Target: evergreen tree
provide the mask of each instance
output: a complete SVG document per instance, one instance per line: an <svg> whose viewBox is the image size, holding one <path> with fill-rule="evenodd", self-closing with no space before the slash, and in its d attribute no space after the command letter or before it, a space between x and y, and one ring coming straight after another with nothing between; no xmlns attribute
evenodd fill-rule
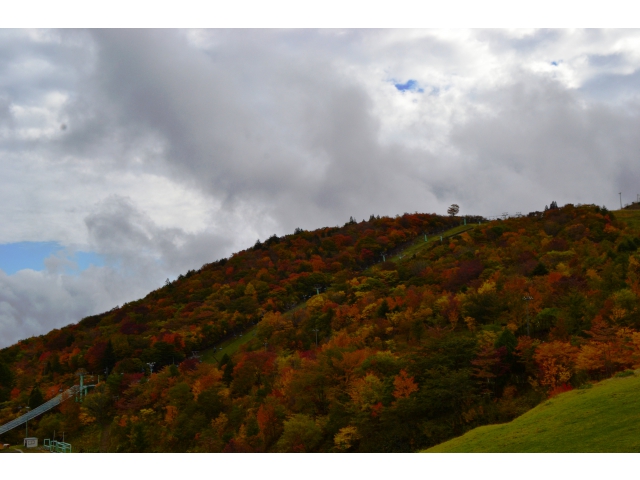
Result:
<svg viewBox="0 0 640 480"><path fill-rule="evenodd" d="M228 354L226 352L222 357L219 363L219 368L223 367L225 365L229 362L230 358Z"/></svg>
<svg viewBox="0 0 640 480"><path fill-rule="evenodd" d="M235 365L234 365L233 361L229 360L226 364L224 370L223 376L222 379L228 387L233 379L233 370Z"/></svg>
<svg viewBox="0 0 640 480"><path fill-rule="evenodd" d="M8 400L10 393L11 389L14 384L14 377L12 373L8 367L4 364L0 362L0 402Z"/></svg>
<svg viewBox="0 0 640 480"><path fill-rule="evenodd" d="M386 314L390 312L390 309L388 303L386 299L384 299L378 308L376 313L379 318L386 318Z"/></svg>
<svg viewBox="0 0 640 480"><path fill-rule="evenodd" d="M548 270L545 265L541 262L539 262L537 266L534 269L531 274L533 276L541 276L549 274Z"/></svg>
<svg viewBox="0 0 640 480"><path fill-rule="evenodd" d="M494 344L495 348L505 347L507 352L510 354L514 352L518 343L518 341L514 334L507 328L505 328Z"/></svg>
<svg viewBox="0 0 640 480"><path fill-rule="evenodd" d="M103 359L103 367L110 372L112 371L114 367L116 362L116 358L111 340L109 340L106 347Z"/></svg>
<svg viewBox="0 0 640 480"><path fill-rule="evenodd" d="M29 396L28 402L28 406L32 409L36 408L44 403L44 397L42 393L37 385L35 385L32 390Z"/></svg>

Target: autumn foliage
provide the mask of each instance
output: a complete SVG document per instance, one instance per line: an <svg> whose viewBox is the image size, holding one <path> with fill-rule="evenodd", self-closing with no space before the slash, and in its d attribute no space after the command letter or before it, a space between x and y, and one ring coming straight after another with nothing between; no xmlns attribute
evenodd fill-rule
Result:
<svg viewBox="0 0 640 480"><path fill-rule="evenodd" d="M486 222L440 243L437 233L459 225L460 218L415 214L349 222L344 226L269 238L244 251L189 272L142 299L36 338L27 339L0 352L0 423L15 417L37 385L46 398L76 382L75 372L81 368L104 376L84 404L70 402L34 422L34 430L43 436L64 427L80 442L109 425L108 451L289 452L413 451L433 445L482 424L508 421L550 396L640 365L640 261L638 233L616 220L611 212L592 205L566 206L507 220ZM254 337L233 355L201 363L195 355L249 330ZM393 256L411 247L411 255Z"/></svg>

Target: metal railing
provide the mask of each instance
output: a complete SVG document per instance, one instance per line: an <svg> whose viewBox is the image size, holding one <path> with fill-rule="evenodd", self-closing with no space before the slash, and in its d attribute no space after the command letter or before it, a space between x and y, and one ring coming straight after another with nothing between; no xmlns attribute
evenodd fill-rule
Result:
<svg viewBox="0 0 640 480"><path fill-rule="evenodd" d="M72 453L72 448L71 444L63 442L55 441L57 440L44 439L43 446L44 449L54 453Z"/></svg>
<svg viewBox="0 0 640 480"><path fill-rule="evenodd" d="M36 417L57 406L69 398L77 394L79 390L79 386L74 386L48 401L38 407L19 417L1 426L0 427L0 435L27 422L29 420Z"/></svg>

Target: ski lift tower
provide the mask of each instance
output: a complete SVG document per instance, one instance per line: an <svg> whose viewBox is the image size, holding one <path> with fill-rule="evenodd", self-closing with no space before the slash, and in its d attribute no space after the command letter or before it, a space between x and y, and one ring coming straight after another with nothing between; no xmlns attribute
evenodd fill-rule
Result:
<svg viewBox="0 0 640 480"><path fill-rule="evenodd" d="M82 402L84 397L88 394L88 388L95 387L95 384L90 384L92 385L85 384L85 377L88 377L86 370L80 369L75 373L79 378L79 385L75 399L76 402Z"/></svg>

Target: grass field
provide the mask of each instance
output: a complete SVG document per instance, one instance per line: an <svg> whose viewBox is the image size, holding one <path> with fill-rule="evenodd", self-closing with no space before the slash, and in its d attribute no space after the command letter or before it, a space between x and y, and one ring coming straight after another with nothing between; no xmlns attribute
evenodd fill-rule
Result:
<svg viewBox="0 0 640 480"><path fill-rule="evenodd" d="M237 352L240 347L255 338L256 326L254 326L237 337L228 340L217 346L218 348L222 348L222 350L215 349L217 350L210 349L203 352L201 356L202 361L208 363L216 363L226 354L230 357Z"/></svg>
<svg viewBox="0 0 640 480"><path fill-rule="evenodd" d="M414 254L426 247L424 246L430 245L434 242L440 242L440 235L432 235L428 237L428 242L423 241L423 236L419 237L415 243L398 254L388 259L397 263L410 258ZM466 225L461 225L448 230L441 234L443 239L458 235L466 231L473 230L477 225L468 224Z"/></svg>
<svg viewBox="0 0 640 480"><path fill-rule="evenodd" d="M640 210L618 210L614 212L616 219L623 221L629 225L633 229L640 231Z"/></svg>
<svg viewBox="0 0 640 480"><path fill-rule="evenodd" d="M23 447L16 446L12 446L6 448L2 450L0 450L0 454L7 453L50 453L50 452L42 450L39 448L28 449Z"/></svg>
<svg viewBox="0 0 640 480"><path fill-rule="evenodd" d="M588 389L579 389L564 393L546 401L509 423L479 427L459 437L428 449L426 453L440 453L539 452L558 453L581 452L640 452L640 376L637 370L633 376L605 380Z"/></svg>

